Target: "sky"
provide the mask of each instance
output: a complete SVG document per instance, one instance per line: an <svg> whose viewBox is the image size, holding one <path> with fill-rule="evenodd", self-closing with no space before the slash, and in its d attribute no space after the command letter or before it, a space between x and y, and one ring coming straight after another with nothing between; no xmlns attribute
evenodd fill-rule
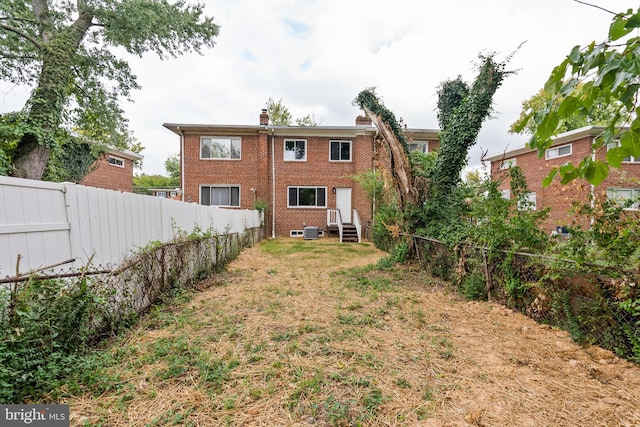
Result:
<svg viewBox="0 0 640 427"><path fill-rule="evenodd" d="M165 174L164 163L167 157L179 153L179 137L163 127L162 123L258 125L260 112L268 99L281 100L295 118L310 114L320 126L352 126L361 111L351 103L361 90L374 87L384 104L410 128L437 129L437 89L440 83L460 76L471 83L477 74L474 68L479 54L495 52L497 60L504 60L513 54L506 68L518 72L506 78L494 97L494 115L484 123L477 142L470 151L469 166L478 166L482 150L493 154L524 145L527 136L508 134L509 126L518 118L524 101L542 88L554 66L561 63L574 46L604 41L613 15L573 0L449 0L445 1L387 0L206 0L205 11L221 28L214 48L162 60L150 52L142 57L127 57L141 87L123 107L134 137L145 147L142 169L134 173ZM22 107L31 89L0 84L0 112L14 111ZM590 0L594 4L615 12L639 7L630 0Z"/></svg>

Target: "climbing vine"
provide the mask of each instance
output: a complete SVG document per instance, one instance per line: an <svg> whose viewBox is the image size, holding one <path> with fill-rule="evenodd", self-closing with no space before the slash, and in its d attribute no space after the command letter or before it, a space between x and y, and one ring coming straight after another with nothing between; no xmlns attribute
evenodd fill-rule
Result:
<svg viewBox="0 0 640 427"><path fill-rule="evenodd" d="M431 196L439 199L446 198L460 181L460 175L467 161L468 150L475 143L483 122L490 115L493 96L505 77L513 72L504 70L507 62L497 62L493 54L479 56L480 62L478 69L479 73L471 87L460 78L443 82L438 89L438 118L441 129L440 138L440 148L435 166L432 170L431 179Z"/></svg>

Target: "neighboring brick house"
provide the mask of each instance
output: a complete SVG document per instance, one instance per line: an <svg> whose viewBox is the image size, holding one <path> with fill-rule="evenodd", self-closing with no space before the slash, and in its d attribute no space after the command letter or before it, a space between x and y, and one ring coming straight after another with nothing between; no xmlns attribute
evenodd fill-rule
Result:
<svg viewBox="0 0 640 427"><path fill-rule="evenodd" d="M180 201L181 199L181 190L174 188L154 188L147 190L152 193L152 196L157 197Z"/></svg>
<svg viewBox="0 0 640 427"><path fill-rule="evenodd" d="M339 210L344 223L353 223L355 209L365 235L372 216L372 206L364 191L351 177L373 169L377 130L366 117L358 116L355 126L270 126L267 112L262 110L259 125L163 124L180 137L181 186L183 200L202 204L251 209L260 204L267 206L265 218L268 236L302 236L305 227L317 227L321 233L327 230L328 215L331 210ZM412 142L412 148L430 152L437 147L438 130L408 129L404 132Z"/></svg>
<svg viewBox="0 0 640 427"><path fill-rule="evenodd" d="M134 164L137 160L141 160L144 157L130 151L123 151L110 149L94 163L95 168L81 180L80 184L95 187L115 190L125 192L133 192L133 170Z"/></svg>
<svg viewBox="0 0 640 427"><path fill-rule="evenodd" d="M593 156L598 160L605 160L607 146L593 153L592 146L594 139L602 134L605 127L589 126L566 132L555 137L551 146L542 158L538 157L537 151L526 146L492 156L484 159L491 162L491 175L495 178L502 177L510 165L516 165L521 168L526 178L530 193L529 197L531 208L538 209L550 208L549 217L542 227L546 231L553 232L559 227L570 225L573 220L569 213L573 202L589 203L591 193L595 197L609 197L638 199L640 195L640 159L630 158L623 162L620 169L611 168L609 176L595 188L584 180L576 180L563 186L557 176L548 187L543 188L542 181L550 172L552 168L571 162L577 166L584 157ZM510 183L508 178L502 182L501 187L506 197L510 197L509 191ZM582 220L581 226L588 226L588 220ZM637 210L639 204L635 204L631 210Z"/></svg>

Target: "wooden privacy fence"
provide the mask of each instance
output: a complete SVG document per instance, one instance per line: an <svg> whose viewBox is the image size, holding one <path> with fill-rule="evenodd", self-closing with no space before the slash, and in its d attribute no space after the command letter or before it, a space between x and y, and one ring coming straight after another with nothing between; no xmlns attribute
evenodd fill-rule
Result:
<svg viewBox="0 0 640 427"><path fill-rule="evenodd" d="M179 234L188 234L196 230L209 231L214 234L242 234L247 230L261 227L262 220L260 212L252 210L227 209L181 202L162 198L88 187L71 183L54 183L6 177L0 177L0 278L24 274L41 268L67 262L64 269L85 267L88 263L104 267L119 265L130 255L152 242L170 242Z"/></svg>

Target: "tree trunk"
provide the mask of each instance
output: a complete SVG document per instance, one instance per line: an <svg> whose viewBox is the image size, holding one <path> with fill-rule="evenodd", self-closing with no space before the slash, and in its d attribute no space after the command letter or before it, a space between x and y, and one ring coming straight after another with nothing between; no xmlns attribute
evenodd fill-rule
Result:
<svg viewBox="0 0 640 427"><path fill-rule="evenodd" d="M41 47L42 67L35 90L29 102L30 108L27 120L28 130L19 140L14 158L13 176L41 180L46 167L56 131L62 122L63 111L74 80L73 58L87 30L91 24L92 17L86 8L86 1L78 0L79 16L74 23L56 33L51 33L54 27L45 0L33 0L33 6L40 29L40 36L44 43Z"/></svg>
<svg viewBox="0 0 640 427"><path fill-rule="evenodd" d="M385 142L389 152L388 161L383 163L392 177L398 194L400 206L403 210L410 205L415 205L418 199L416 190L413 185L412 173L409 158L405 151L403 146L389 125L379 116L365 106L361 106L365 112L380 131L382 138Z"/></svg>
<svg viewBox="0 0 640 427"><path fill-rule="evenodd" d="M13 177L41 180L49 158L50 152L50 148L45 145L40 145L33 134L27 134L22 137L18 146L20 151L15 155L13 165Z"/></svg>

